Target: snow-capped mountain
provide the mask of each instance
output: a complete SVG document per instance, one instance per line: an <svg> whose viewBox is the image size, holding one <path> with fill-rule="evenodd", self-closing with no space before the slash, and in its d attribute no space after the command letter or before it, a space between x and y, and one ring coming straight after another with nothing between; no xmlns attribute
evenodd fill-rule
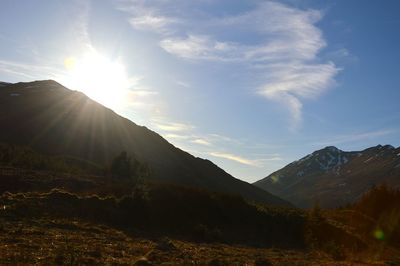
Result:
<svg viewBox="0 0 400 266"><path fill-rule="evenodd" d="M354 152L344 152L333 146L329 146L321 150L316 151L309 155L299 160L294 162L298 166L304 167L303 173L308 172L319 170L322 171L326 171L334 169L334 170L339 171L342 165L346 164L352 158L358 154Z"/></svg>
<svg viewBox="0 0 400 266"><path fill-rule="evenodd" d="M391 186L400 187L400 148L397 149L390 145L380 145L359 151L346 152L332 146L316 151L306 156L299 160L293 162L265 178L253 184L287 200L300 207L310 207L317 202L324 207L336 207L350 203L359 198L362 194L373 186L378 184L385 183Z"/></svg>

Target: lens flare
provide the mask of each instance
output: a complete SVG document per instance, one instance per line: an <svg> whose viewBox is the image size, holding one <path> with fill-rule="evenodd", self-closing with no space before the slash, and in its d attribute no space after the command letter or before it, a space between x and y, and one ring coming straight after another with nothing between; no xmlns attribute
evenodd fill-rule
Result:
<svg viewBox="0 0 400 266"><path fill-rule="evenodd" d="M379 240L383 240L385 239L385 235L383 231L380 229L376 229L374 232L374 237Z"/></svg>
<svg viewBox="0 0 400 266"><path fill-rule="evenodd" d="M76 59L73 57L67 57L64 61L64 65L67 70L71 70L75 68L76 63Z"/></svg>

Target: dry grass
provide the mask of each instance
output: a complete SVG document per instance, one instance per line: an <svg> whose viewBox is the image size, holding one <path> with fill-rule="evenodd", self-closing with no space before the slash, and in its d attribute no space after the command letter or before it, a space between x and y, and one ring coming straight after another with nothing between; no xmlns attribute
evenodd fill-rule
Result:
<svg viewBox="0 0 400 266"><path fill-rule="evenodd" d="M373 221L353 211L346 210L322 211L307 218L298 210L261 208L261 206L250 206L244 201L234 197L212 195L201 191L165 186L154 186L148 192L142 209L137 207L133 198L102 198L95 195L113 196L126 194L129 186L109 180L79 176L74 178L61 175L52 176L44 173L21 173L21 184L29 184L26 189L6 192L0 195L0 265L259 265L400 265L400 250L372 240L365 233L370 231L374 224ZM217 225L220 229L219 234L227 232L241 240L251 239L258 240L273 235L273 240L265 243L261 241L232 241L219 237L215 239L189 237L189 230L182 225L190 224L191 219L198 222L202 221L212 227L205 227L207 233ZM277 248L281 241L293 241L292 237L299 230L289 230L303 228L302 223L295 223L300 218L305 220L308 231L307 246L292 245L287 248ZM14 188L15 175L2 177L2 184ZM352 250L352 243L358 243L360 239L368 246ZM61 185L68 191L56 189L49 191L50 187ZM191 240L208 241L221 243L190 242ZM149 212L146 219L138 219L144 216L143 210ZM80 185L94 182L93 187ZM186 237L179 238L175 231ZM225 214L224 219L220 219L221 212ZM238 223L233 228L233 222ZM162 236L168 235L170 239Z"/></svg>
<svg viewBox="0 0 400 266"><path fill-rule="evenodd" d="M157 239L136 237L109 227L84 222L76 220L51 220L47 219L25 220L12 219L8 217L0 217L0 265L115 265L367 265L385 265L383 261L367 257L347 260L347 261L335 261L327 254L320 252L310 252L298 250L289 250L270 248L259 248L220 244L195 243L165 238Z"/></svg>

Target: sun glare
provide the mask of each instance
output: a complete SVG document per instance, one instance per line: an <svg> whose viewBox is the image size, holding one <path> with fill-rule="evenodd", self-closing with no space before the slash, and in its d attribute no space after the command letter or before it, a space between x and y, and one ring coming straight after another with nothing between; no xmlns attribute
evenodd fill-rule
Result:
<svg viewBox="0 0 400 266"><path fill-rule="evenodd" d="M113 61L95 52L92 52L85 55L81 58L69 57L64 60L64 65L67 71L67 75L63 78L63 80L69 88L81 91L94 100L110 108L115 108L122 104L129 85L129 81L124 66L117 61Z"/></svg>

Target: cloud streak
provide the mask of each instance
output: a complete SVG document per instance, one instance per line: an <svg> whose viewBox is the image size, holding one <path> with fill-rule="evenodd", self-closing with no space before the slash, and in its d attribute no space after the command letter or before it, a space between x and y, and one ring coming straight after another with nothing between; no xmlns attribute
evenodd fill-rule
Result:
<svg viewBox="0 0 400 266"><path fill-rule="evenodd" d="M47 66L43 66L39 64L35 64L22 62L16 62L4 60L0 60L0 72L8 73L13 75L30 81L34 79L53 78L59 75L64 73L64 72L55 67Z"/></svg>
<svg viewBox="0 0 400 266"><path fill-rule="evenodd" d="M251 166L259 166L258 162L256 160L252 160L233 154L229 153L215 152L210 152L209 155L216 157L217 157L230 160L233 161L246 165Z"/></svg>
<svg viewBox="0 0 400 266"><path fill-rule="evenodd" d="M192 144L193 143L206 146L212 146L211 142L208 141L208 140L200 138L195 138L197 139L192 140Z"/></svg>
<svg viewBox="0 0 400 266"><path fill-rule="evenodd" d="M178 19L174 17L170 17L162 14L161 10L149 4L150 3L145 1L139 0L131 0L129 1L119 1L117 9L129 13L131 17L130 16L129 22L132 27L138 30L145 31L151 31L162 34L165 34L169 32L174 24L179 23ZM156 3L156 5L158 1L154 1L153 4Z"/></svg>
<svg viewBox="0 0 400 266"><path fill-rule="evenodd" d="M168 53L184 60L207 62L234 63L253 70L256 74L260 84L253 90L261 96L267 99L282 104L291 113L291 128L295 129L301 124L304 101L308 99L314 99L336 83L334 79L340 70L333 62L328 61L324 62L319 56L320 51L327 45L322 32L315 24L324 17L322 11L309 9L304 10L274 1L261 1L243 13L220 16L210 15L206 18L190 9L181 0L176 3L178 12L168 8L168 1L155 1L151 3L137 0L133 0L131 6L125 7L131 15L130 22L135 21L132 26L136 29L145 29L158 33L160 39L159 44L162 49ZM132 11L135 5L136 10Z"/></svg>
<svg viewBox="0 0 400 266"><path fill-rule="evenodd" d="M193 130L195 127L193 125L182 123L165 121L167 120L160 118L157 119L153 119L152 124L157 128L165 132L172 132L167 134L167 136L172 136L172 138L179 138L180 134L173 134L176 133L180 133L178 132L184 133Z"/></svg>
<svg viewBox="0 0 400 266"><path fill-rule="evenodd" d="M180 147L185 147L185 150L190 151L195 155L208 157L210 156L232 161L240 164L259 168L272 161L278 161L283 160L276 154L269 155L263 154L261 158L258 153L257 159L251 159L231 153L228 147L233 144L241 146L242 145L241 141L233 139L229 137L216 134L196 134L194 131L197 127L187 124L167 121L160 118L153 122L154 126L164 132L163 136L176 145ZM215 151L216 147L223 147L227 148L223 152Z"/></svg>
<svg viewBox="0 0 400 266"><path fill-rule="evenodd" d="M342 135L334 137L328 140L318 141L320 142L313 143L314 145L323 146L330 145L334 145L353 142L369 140L397 133L398 132L397 130L389 129L384 129L380 130L366 132L358 133Z"/></svg>

